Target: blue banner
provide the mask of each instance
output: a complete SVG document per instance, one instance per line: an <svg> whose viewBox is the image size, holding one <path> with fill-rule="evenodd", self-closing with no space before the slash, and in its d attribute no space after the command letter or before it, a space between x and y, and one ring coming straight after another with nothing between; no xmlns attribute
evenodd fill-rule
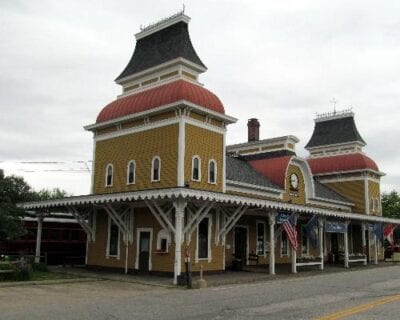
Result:
<svg viewBox="0 0 400 320"><path fill-rule="evenodd" d="M291 215L291 213L286 211L281 211L280 213L279 211L276 217L276 222L277 224L281 224L287 221Z"/></svg>
<svg viewBox="0 0 400 320"><path fill-rule="evenodd" d="M343 222L333 221L326 221L325 224L325 232L330 233L346 233L347 231L347 223Z"/></svg>
<svg viewBox="0 0 400 320"><path fill-rule="evenodd" d="M308 238L311 240L311 243L314 248L317 248L318 244L318 219L316 215L314 215L309 221L307 225L306 226L306 230Z"/></svg>

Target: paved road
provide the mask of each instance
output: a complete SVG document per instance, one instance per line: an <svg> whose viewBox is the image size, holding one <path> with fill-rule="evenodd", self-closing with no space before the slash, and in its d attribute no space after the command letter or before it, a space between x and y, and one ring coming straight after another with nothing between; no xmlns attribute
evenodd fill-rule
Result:
<svg viewBox="0 0 400 320"><path fill-rule="evenodd" d="M317 276L211 288L200 290L168 289L113 281L82 282L82 283L0 288L0 319L53 319L100 319L219 319L336 319L399 319L400 307L400 266L389 267L339 273L323 274Z"/></svg>

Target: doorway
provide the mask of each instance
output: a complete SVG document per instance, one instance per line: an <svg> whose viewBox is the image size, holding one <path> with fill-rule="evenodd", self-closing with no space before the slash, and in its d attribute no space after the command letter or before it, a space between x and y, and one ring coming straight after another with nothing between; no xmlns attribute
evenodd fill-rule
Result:
<svg viewBox="0 0 400 320"><path fill-rule="evenodd" d="M247 261L247 253L248 255L247 248L247 242L248 244L247 237L247 229L246 227L242 227L238 226L240 227L235 227L235 234L234 232L235 239L234 243L235 247L235 259L237 259L237 261L241 261L241 266L246 265Z"/></svg>
<svg viewBox="0 0 400 320"><path fill-rule="evenodd" d="M339 257L339 247L338 234L336 233L331 233L331 259L330 259L332 263L338 263Z"/></svg>
<svg viewBox="0 0 400 320"><path fill-rule="evenodd" d="M151 232L149 231L140 231L139 234L139 252L138 257L139 261L138 266L138 270L141 272L149 272L150 270L151 239Z"/></svg>

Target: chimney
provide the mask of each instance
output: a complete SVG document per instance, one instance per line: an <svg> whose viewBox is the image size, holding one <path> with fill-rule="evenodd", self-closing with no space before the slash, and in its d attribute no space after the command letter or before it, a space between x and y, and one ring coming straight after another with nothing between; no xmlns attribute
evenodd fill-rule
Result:
<svg viewBox="0 0 400 320"><path fill-rule="evenodd" d="M248 128L248 142L255 141L259 141L259 130L260 124L257 118L252 118L250 119L249 119L247 124Z"/></svg>

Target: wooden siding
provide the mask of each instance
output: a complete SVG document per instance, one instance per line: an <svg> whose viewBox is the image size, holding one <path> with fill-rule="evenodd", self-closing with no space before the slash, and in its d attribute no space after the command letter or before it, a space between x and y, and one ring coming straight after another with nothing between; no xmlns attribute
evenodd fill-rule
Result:
<svg viewBox="0 0 400 320"><path fill-rule="evenodd" d="M218 133L205 129L194 126L195 125L185 124L185 141L186 145L185 152L185 182L189 183L190 188L215 191L218 192L222 192L223 156L223 134ZM192 181L192 157L198 155L201 159L201 182ZM216 184L212 184L208 183L208 164L211 159L215 159L217 166L217 177Z"/></svg>
<svg viewBox="0 0 400 320"><path fill-rule="evenodd" d="M94 193L98 194L116 192L122 192L146 189L157 188L175 187L177 184L177 165L178 143L178 125L176 124L113 138L96 142L94 185ZM161 178L159 182L151 182L151 172L152 160L154 156L159 156L161 160ZM136 184L127 185L127 165L130 160L135 160L136 164ZM114 168L113 186L109 187L105 187L105 173L106 167L109 163L113 164Z"/></svg>
<svg viewBox="0 0 400 320"><path fill-rule="evenodd" d="M355 181L331 182L325 182L326 185L337 192L353 202L355 205L352 210L357 213L365 213L365 185L364 180L353 180Z"/></svg>

